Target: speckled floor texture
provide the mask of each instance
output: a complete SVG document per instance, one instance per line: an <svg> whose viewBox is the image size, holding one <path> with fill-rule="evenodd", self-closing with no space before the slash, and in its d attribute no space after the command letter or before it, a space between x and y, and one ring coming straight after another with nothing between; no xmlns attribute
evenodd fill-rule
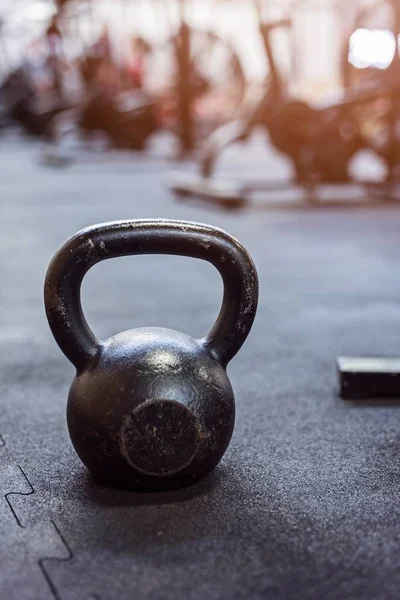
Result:
<svg viewBox="0 0 400 600"><path fill-rule="evenodd" d="M400 401L345 402L338 397L335 361L338 355L377 354L400 355L400 205L305 207L296 202L259 202L249 210L230 214L201 204L176 202L164 186L171 165L158 158L96 155L59 170L40 165L40 149L35 143L0 139L0 545L0 596L1 600L395 600L400 597ZM228 371L236 395L237 415L232 443L214 474L192 488L161 494L134 494L101 487L92 480L73 451L66 428L65 406L73 369L53 341L44 314L42 292L45 271L53 253L69 235L88 225L109 220L144 217L179 218L209 223L226 229L250 249L260 277L260 304L253 331ZM100 338L138 326L165 326L200 338L211 328L219 309L223 287L217 272L207 263L176 257L145 256L106 261L92 269L84 281L83 304L90 325ZM259 151L253 162L244 149L230 154L221 169L261 176L280 162Z"/></svg>

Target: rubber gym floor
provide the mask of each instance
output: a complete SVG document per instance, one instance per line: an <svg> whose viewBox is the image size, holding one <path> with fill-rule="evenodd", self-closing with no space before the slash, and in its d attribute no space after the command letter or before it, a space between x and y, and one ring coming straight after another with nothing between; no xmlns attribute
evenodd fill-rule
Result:
<svg viewBox="0 0 400 600"><path fill-rule="evenodd" d="M377 354L400 355L400 248L399 241L400 207L390 204L348 202L308 207L295 197L262 201L242 212L229 213L201 203L176 202L164 185L172 164L156 157L89 154L61 170L42 166L37 144L9 138L0 142L0 403L0 508L1 556L0 597L5 600L321 600L398 600L400 584L400 403L383 401L344 402L338 395L335 361L338 355ZM66 399L74 371L53 340L45 318L42 296L45 271L53 254L66 238L85 226L110 220L149 217L179 218L209 223L227 229L251 251L260 277L260 303L253 331L228 371L235 392L237 411L234 437L221 463L211 476L189 489L161 494L134 494L101 487L91 479L70 444L65 421ZM137 326L164 326L201 338L213 324L220 306L223 288L217 272L209 264L179 257L145 256L106 261L92 269L84 281L83 304L89 323L100 339ZM221 167L223 173L263 176L281 169L279 158L244 149L229 152Z"/></svg>

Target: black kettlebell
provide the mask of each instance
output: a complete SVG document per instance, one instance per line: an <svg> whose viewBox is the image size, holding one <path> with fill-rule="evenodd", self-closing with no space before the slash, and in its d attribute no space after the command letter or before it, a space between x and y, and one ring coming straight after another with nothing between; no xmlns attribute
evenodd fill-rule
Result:
<svg viewBox="0 0 400 600"><path fill-rule="evenodd" d="M45 304L48 321L58 345L77 370L68 398L67 419L72 442L81 460L97 479L115 486L139 490L162 490L180 487L193 483L211 471L221 459L229 443L233 431L235 411L233 391L226 373L226 366L243 344L251 328L256 312L258 297L258 281L255 266L247 251L238 241L222 230L196 223L162 220L133 220L107 223L87 228L70 238L55 255L48 269L45 284ZM153 253L189 256L209 261L218 269L224 281L223 305L216 323L206 338L197 340L176 331L160 328L141 328L123 332L105 341L98 341L88 326L82 311L80 293L83 277L92 266L103 260L120 256Z"/></svg>

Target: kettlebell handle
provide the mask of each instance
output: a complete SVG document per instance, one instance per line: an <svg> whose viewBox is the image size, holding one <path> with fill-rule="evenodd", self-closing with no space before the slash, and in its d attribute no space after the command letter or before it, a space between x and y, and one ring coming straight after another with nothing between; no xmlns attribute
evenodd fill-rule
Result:
<svg viewBox="0 0 400 600"><path fill-rule="evenodd" d="M224 284L224 292L222 306L216 322L209 334L201 341L222 365L226 366L242 346L253 324L258 302L258 277L253 261L244 247L234 238L222 230L209 226L191 222L156 219L118 221L93 226L80 231L65 242L52 259L47 272L44 291L46 313L53 334L61 350L79 371L84 370L101 349L102 345L90 329L83 313L81 303L81 286L84 276L91 267L103 260L127 255L150 254L163 254L187 256L208 261L216 267L220 273Z"/></svg>

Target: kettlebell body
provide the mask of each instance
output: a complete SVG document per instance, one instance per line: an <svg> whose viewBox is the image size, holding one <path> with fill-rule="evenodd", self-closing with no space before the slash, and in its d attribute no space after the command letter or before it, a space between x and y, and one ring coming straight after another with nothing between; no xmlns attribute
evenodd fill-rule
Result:
<svg viewBox="0 0 400 600"><path fill-rule="evenodd" d="M151 221L124 221L95 226L78 233L67 241L54 257L49 267L45 284L45 304L49 323L58 344L77 369L68 397L67 420L72 442L81 460L98 480L111 485L141 491L158 491L189 485L207 474L219 463L230 441L234 426L235 408L233 392L225 368L247 336L255 316L258 296L258 282L254 265L246 250L233 238L221 230L198 224L173 221L155 220ZM80 300L80 288L83 277L89 268L101 260L117 256L144 253L164 253L199 257L213 263L220 271L224 281L224 300L218 320L208 336L199 341L185 334L162 328L140 328L121 333L105 341L98 341L89 328L82 311Z"/></svg>

